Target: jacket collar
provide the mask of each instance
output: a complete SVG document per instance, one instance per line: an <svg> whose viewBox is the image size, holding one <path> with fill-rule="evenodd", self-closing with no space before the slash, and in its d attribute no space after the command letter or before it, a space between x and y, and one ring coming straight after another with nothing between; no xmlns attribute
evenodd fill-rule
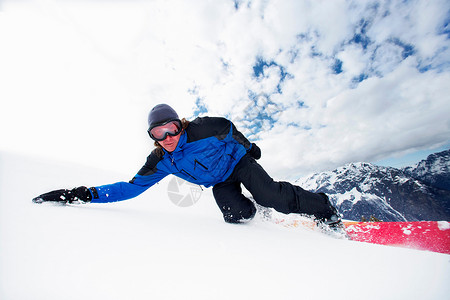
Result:
<svg viewBox="0 0 450 300"><path fill-rule="evenodd" d="M185 131L183 131L178 142L177 146L173 152L170 152L166 151L163 147L163 151L168 154L173 154L178 152L182 150L183 147L187 140L187 135Z"/></svg>

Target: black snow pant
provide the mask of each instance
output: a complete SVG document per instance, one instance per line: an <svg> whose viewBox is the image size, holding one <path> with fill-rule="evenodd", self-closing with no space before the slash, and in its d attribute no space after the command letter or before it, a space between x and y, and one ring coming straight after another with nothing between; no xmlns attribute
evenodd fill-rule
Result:
<svg viewBox="0 0 450 300"><path fill-rule="evenodd" d="M287 182L280 182L274 181L256 161L254 158L247 154L241 159L228 179L223 182L216 184L213 188L213 194L218 205L223 214L225 221L231 223L238 223L246 219L250 219L256 214L256 208L252 201L245 197L242 193L241 182L252 195L256 203L262 206L272 208L279 212L287 214L292 213L297 213L311 215L319 219L323 219L328 218L336 212L325 194L319 194L307 191L298 186L293 185Z"/></svg>

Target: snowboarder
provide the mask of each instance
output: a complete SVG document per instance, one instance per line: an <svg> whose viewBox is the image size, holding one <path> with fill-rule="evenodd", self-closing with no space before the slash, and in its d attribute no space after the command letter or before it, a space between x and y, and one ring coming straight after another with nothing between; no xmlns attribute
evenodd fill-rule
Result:
<svg viewBox="0 0 450 300"><path fill-rule="evenodd" d="M95 203L105 203L126 200L137 196L168 175L172 174L193 183L212 188L213 194L226 222L237 223L252 219L256 212L255 204L272 208L284 214L296 213L314 216L317 222L333 227L341 224L340 216L325 194L310 192L289 183L274 181L256 161L261 157L261 149L254 143L250 143L231 121L218 117L199 117L190 122L179 118L175 110L166 104L159 104L150 111L148 118L148 134L155 142L156 147L147 158L146 162L130 182L123 182L88 188L83 186L72 189L62 189L43 194L32 200L37 203L48 201L67 202L81 201ZM242 194L241 183L252 194L254 202Z"/></svg>

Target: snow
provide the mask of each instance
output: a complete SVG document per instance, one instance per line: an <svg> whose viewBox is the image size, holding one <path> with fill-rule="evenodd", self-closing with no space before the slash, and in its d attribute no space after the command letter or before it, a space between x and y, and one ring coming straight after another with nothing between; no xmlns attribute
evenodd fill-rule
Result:
<svg viewBox="0 0 450 300"><path fill-rule="evenodd" d="M362 193L358 191L356 187L353 188L353 189L344 193L339 193L335 195L338 199L337 201L337 205L341 205L345 200L351 200L353 203L353 205L362 200L363 196L362 198L363 194ZM371 195L367 195L369 196L369 198L374 196Z"/></svg>
<svg viewBox="0 0 450 300"><path fill-rule="evenodd" d="M449 230L450 228L450 223L445 221L439 221L438 224L438 228L441 230Z"/></svg>
<svg viewBox="0 0 450 300"><path fill-rule="evenodd" d="M413 232L411 231L412 225L409 225L400 229L403 231L403 234L408 235L409 235Z"/></svg>
<svg viewBox="0 0 450 300"><path fill-rule="evenodd" d="M411 179L406 177L400 176L396 176L395 179L395 181L399 182L398 183L402 184L406 183L409 180Z"/></svg>
<svg viewBox="0 0 450 300"><path fill-rule="evenodd" d="M97 185L130 179L134 174L121 174L58 162L0 152L0 300L29 299L252 299L362 299L446 299L450 291L450 255L340 240L303 228L289 228L266 222L258 217L247 224L233 225L224 223L209 189L204 189L198 202L189 207L177 207L168 198L168 178L135 199L109 204L61 205L33 204L31 198L48 190L85 185Z"/></svg>

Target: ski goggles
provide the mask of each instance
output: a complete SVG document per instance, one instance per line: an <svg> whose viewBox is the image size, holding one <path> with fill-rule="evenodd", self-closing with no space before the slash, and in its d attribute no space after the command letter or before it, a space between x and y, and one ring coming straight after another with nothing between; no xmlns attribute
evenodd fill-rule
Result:
<svg viewBox="0 0 450 300"><path fill-rule="evenodd" d="M180 120L172 120L166 122L162 124L157 125L153 127L149 128L148 133L153 140L157 141L161 141L165 140L168 136L175 136L179 134L182 130L182 125Z"/></svg>

